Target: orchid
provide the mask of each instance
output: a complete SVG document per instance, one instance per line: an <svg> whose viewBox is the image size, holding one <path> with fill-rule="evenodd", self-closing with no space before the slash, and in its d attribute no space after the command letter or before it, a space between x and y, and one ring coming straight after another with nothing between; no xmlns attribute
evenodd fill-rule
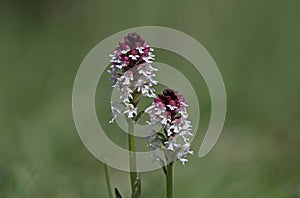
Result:
<svg viewBox="0 0 300 198"><path fill-rule="evenodd" d="M186 108L188 106L184 99L182 95L180 95L175 91L171 89L167 89L163 91L163 94L158 94L158 97L154 99L154 101L151 106L144 111L150 115L150 120L148 123L151 127L151 133L149 146L153 148L154 152L156 152L162 149L165 154L167 164L172 164L176 160L180 160L183 164L188 161L185 156L193 153L190 149L190 137L194 136L191 132L192 127L191 123L188 119L188 114ZM158 159L156 153L154 153L155 158L162 162L162 159ZM153 128L159 128L162 130L156 130Z"/></svg>
<svg viewBox="0 0 300 198"><path fill-rule="evenodd" d="M140 177L136 171L135 141L134 132L134 126L138 118L138 109L137 105L142 97L155 97L155 89L152 87L158 83L154 78L156 70L151 64L154 59L153 49L149 47L148 42L136 33L129 33L124 39L110 56L111 67L108 71L111 76L112 87L117 89L121 93L120 101L111 101L112 118L110 123L113 123L117 116L117 115L122 114L128 119L126 119L128 126L128 143L130 152L129 156L130 160L130 173L132 193L132 197L140 197L141 185Z"/></svg>
<svg viewBox="0 0 300 198"><path fill-rule="evenodd" d="M162 94L156 94L154 87L158 83L155 79L156 68L151 65L155 57L153 53L154 49L150 48L148 42L136 33L129 33L110 56L111 65L108 71L111 76L112 87L116 89L120 92L120 101L111 101L112 118L110 123L113 123L117 116L121 114L125 116L128 126L128 137L130 177L132 194L132 198L136 198L140 197L141 191L141 179L136 170L135 142L134 131L136 123L144 113L148 114L151 118L147 122L150 128L149 145L153 150L152 155L155 160L159 161L165 174L167 183L167 197L171 198L173 193L172 176L172 170L174 162L178 160L184 165L188 161L187 156L194 153L190 149L191 145L192 129L191 123L188 119L187 104L183 96L173 89L165 89ZM152 104L143 110L138 109L138 103L142 97L154 98ZM106 167L107 183L109 187L108 171ZM121 197L119 191L115 189L116 196ZM157 153L163 151L164 159Z"/></svg>
<svg viewBox="0 0 300 198"><path fill-rule="evenodd" d="M150 66L154 59L153 49L149 47L149 43L139 36L137 33L129 33L124 39L124 41L120 42L114 53L110 55L111 59L111 67L108 71L111 76L112 87L118 89L121 94L120 98L122 103L126 108L123 112L129 118L133 118L136 114L136 103L139 97L135 98L135 96L155 97L155 91L153 87L158 82L154 79L156 70L154 67ZM113 122L116 117L114 114L111 122ZM117 107L116 106L112 106L112 109Z"/></svg>

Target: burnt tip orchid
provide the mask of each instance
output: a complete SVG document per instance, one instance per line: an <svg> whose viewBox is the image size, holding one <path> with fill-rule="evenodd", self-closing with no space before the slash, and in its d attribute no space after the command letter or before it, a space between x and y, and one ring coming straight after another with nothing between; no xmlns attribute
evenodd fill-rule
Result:
<svg viewBox="0 0 300 198"><path fill-rule="evenodd" d="M119 98L111 102L112 118L110 124L116 119L117 115L124 115L128 126L128 146L130 178L132 198L136 198L140 197L141 191L141 179L139 175L137 167L138 163L136 155L135 127L143 113L149 114L150 118L147 122L150 127L151 134L148 138L149 142L148 145L154 152L150 151L155 161L159 162L166 177L167 198L173 198L173 162L180 161L184 166L187 161L187 156L194 153L190 149L191 145L192 127L191 123L188 119L187 109L188 105L183 96L173 89L165 89L163 92L156 95L154 87L158 83L155 79L156 69L151 65L155 57L153 48L150 47L148 42L138 34L134 32L125 36L123 40L119 42L113 53L109 55L111 65L108 71L113 88L120 94ZM145 97L153 98L153 102L146 109L142 109L143 104L141 104ZM106 167L106 177L108 186L110 185L108 174ZM117 197L122 197L117 189L115 191ZM110 198L112 194L109 187Z"/></svg>
<svg viewBox="0 0 300 198"><path fill-rule="evenodd" d="M157 153L160 149L164 152L165 158L167 164L172 164L176 159L181 161L183 164L187 161L186 156L193 153L190 149L190 139L189 139L192 135L191 130L192 126L190 121L188 121L188 114L186 108L188 106L183 97L175 91L171 89L165 89L162 94L158 94L158 98L154 98L154 101L151 106L144 111L150 115L150 122L147 123L151 126L151 131L150 142L149 146L153 148L154 152L153 154L154 158L161 162L164 161L158 157Z"/></svg>
<svg viewBox="0 0 300 198"><path fill-rule="evenodd" d="M119 46L115 49L114 53L110 55L111 59L111 63L110 70L108 70L109 74L111 75L112 87L118 89L121 95L120 97L121 101L120 104L126 108L121 110L119 105L115 105L118 103L112 102L113 118L110 122L113 122L117 115L113 112L121 112L127 115L128 118L134 118L137 114L137 104L140 96L149 97L155 97L155 91L153 86L157 84L157 80L154 80L156 69L151 66L151 64L154 60L155 55L151 52L155 51L151 48L146 40L136 33L129 33L124 39L124 41L119 42ZM118 107L119 111L115 111Z"/></svg>

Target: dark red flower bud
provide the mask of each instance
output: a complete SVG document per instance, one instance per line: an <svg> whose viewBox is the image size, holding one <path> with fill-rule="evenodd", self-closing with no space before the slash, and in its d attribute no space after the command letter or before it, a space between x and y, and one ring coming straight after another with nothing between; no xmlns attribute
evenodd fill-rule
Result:
<svg viewBox="0 0 300 198"><path fill-rule="evenodd" d="M156 103L161 102L163 101L159 98L155 98L154 101Z"/></svg>

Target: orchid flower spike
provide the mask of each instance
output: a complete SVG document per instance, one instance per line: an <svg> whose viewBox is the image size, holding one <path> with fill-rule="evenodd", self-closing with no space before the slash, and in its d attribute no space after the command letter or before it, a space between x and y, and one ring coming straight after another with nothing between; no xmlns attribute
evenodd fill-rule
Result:
<svg viewBox="0 0 300 198"><path fill-rule="evenodd" d="M149 145L154 151L153 155L155 159L159 160L160 162L164 161L156 154L160 150L164 151L165 159L165 163L172 164L175 160L179 160L184 164L187 160L186 158L187 154L194 154L190 149L191 144L189 138L194 135L191 132L192 127L190 121L188 121L188 114L186 108L188 106L184 99L182 95L180 95L175 91L171 89L167 89L163 91L163 94L158 94L158 97L154 99L154 101L151 106L144 111L150 115L150 120L148 123L151 128L150 144Z"/></svg>
<svg viewBox="0 0 300 198"><path fill-rule="evenodd" d="M140 96L151 97L155 97L155 91L153 86L157 84L157 80L154 80L156 69L151 66L151 64L154 60L155 55L151 52L155 51L151 47L150 49L148 42L136 33L129 33L124 39L124 41L120 42L114 53L110 55L111 59L111 67L108 71L111 76L112 87L116 88L120 91L121 95L120 97L122 106L125 106L125 110L120 110L116 102L112 102L113 119L109 122L113 122L116 117L116 113L122 112L124 114L129 118L134 118L137 114L137 105Z"/></svg>

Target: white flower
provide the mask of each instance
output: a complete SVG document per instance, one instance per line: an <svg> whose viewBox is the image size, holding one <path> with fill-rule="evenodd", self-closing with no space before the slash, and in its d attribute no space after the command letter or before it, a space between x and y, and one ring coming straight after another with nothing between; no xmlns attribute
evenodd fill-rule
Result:
<svg viewBox="0 0 300 198"><path fill-rule="evenodd" d="M135 106L131 104L126 104L126 109L123 113L128 115L128 118L134 118L137 114L137 108L133 107Z"/></svg>
<svg viewBox="0 0 300 198"><path fill-rule="evenodd" d="M121 109L120 105L121 107L120 103L116 102L111 102L112 117L112 118L109 122L109 123L113 123L117 116L117 115L121 113L121 112L120 108Z"/></svg>

